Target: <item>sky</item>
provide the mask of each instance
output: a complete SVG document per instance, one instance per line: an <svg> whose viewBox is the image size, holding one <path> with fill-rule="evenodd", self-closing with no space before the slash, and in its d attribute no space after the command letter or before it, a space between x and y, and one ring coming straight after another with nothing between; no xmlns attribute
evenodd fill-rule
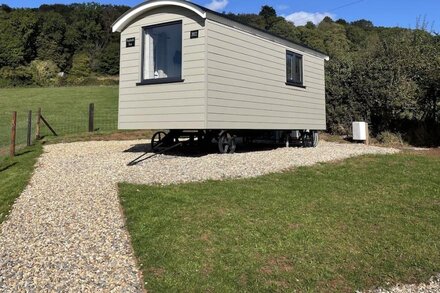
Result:
<svg viewBox="0 0 440 293"><path fill-rule="evenodd" d="M263 5L269 5L275 8L278 14L293 22L297 25L304 25L308 20L318 24L325 16L330 16L335 20L341 18L350 21L361 19L366 19L370 20L377 26L386 26L391 27L398 26L408 28L412 28L416 27L418 18L425 19L428 23L428 29L440 33L440 0L192 0L196 3L220 12L247 13L258 13ZM43 4L67 4L77 2L91 2L86 0L0 0L0 4L6 4L12 7L37 7ZM143 0L95 0L94 2L105 4L125 5L132 6L139 4Z"/></svg>

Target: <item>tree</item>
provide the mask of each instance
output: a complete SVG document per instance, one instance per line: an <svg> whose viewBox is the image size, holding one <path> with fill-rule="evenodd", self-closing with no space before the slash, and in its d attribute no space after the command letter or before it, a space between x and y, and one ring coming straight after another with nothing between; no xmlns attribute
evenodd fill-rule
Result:
<svg viewBox="0 0 440 293"><path fill-rule="evenodd" d="M0 67L7 66L17 67L31 61L35 56L35 42L37 23L37 18L33 12L26 10L15 10L6 14L0 14Z"/></svg>
<svg viewBox="0 0 440 293"><path fill-rule="evenodd" d="M263 6L259 14L264 19L265 23L265 27L264 28L269 31L278 20L277 14L275 9L273 7L266 5L264 6Z"/></svg>
<svg viewBox="0 0 440 293"><path fill-rule="evenodd" d="M65 70L67 66L68 57L68 52L64 45L64 41L67 25L65 19L58 13L51 11L39 14L39 33L36 40L37 50L36 54L38 59L43 60L53 60L57 66L63 70Z"/></svg>
<svg viewBox="0 0 440 293"><path fill-rule="evenodd" d="M102 52L99 59L99 64L98 66L100 73L110 75L115 75L119 73L119 58L120 48L119 43L111 43L107 45L107 46Z"/></svg>
<svg viewBox="0 0 440 293"><path fill-rule="evenodd" d="M370 29L374 27L374 24L370 21L364 19L360 19L362 20L359 20L351 22L351 25L354 26L364 29Z"/></svg>
<svg viewBox="0 0 440 293"><path fill-rule="evenodd" d="M1 4L0 7L0 12L10 13L12 10L12 8L5 4Z"/></svg>

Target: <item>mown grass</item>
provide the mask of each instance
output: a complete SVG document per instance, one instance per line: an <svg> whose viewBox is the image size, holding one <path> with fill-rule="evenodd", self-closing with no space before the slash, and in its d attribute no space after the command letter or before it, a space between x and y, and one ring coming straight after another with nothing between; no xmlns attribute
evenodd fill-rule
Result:
<svg viewBox="0 0 440 293"><path fill-rule="evenodd" d="M323 164L253 179L230 181L197 183L164 187L143 186L120 184L120 195L134 249L142 268L146 289L153 292L200 292L204 291L225 292L285 291L344 292L390 285L400 282L411 283L424 281L440 271L440 156L429 157L411 154L399 154L387 156L369 156L351 159L335 164Z"/></svg>
<svg viewBox="0 0 440 293"><path fill-rule="evenodd" d="M16 198L19 196L26 186L32 174L37 159L42 152L42 147L38 143L37 145L23 149L17 153L16 157L12 158L0 159L0 223L3 222Z"/></svg>
<svg viewBox="0 0 440 293"><path fill-rule="evenodd" d="M17 144L22 144L26 142L27 115L29 110L33 111L33 120L35 124L37 109L41 106L43 115L59 135L82 133L87 132L88 128L88 106L91 102L95 104L95 128L101 131L113 131L117 129L118 86L108 86L96 87L71 87L49 88L9 88L0 90L0 149L8 145L10 141L11 115L12 111L18 111L17 140ZM47 128L42 127L43 135L49 135L51 134Z"/></svg>

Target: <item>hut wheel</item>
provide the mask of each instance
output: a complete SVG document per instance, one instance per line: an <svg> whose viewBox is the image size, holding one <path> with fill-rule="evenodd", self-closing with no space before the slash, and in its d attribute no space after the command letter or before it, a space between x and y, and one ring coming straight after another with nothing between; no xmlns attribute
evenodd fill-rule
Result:
<svg viewBox="0 0 440 293"><path fill-rule="evenodd" d="M166 133L162 131L159 131L154 134L151 140L151 148L153 151L163 143L163 140L166 135Z"/></svg>
<svg viewBox="0 0 440 293"><path fill-rule="evenodd" d="M302 132L302 145L307 148L316 147L318 144L318 135L317 131L307 131Z"/></svg>
<svg viewBox="0 0 440 293"><path fill-rule="evenodd" d="M219 152L224 154L229 153L231 154L235 152L236 148L236 145L235 136L232 135L228 132L222 132L219 137L218 142L218 144Z"/></svg>

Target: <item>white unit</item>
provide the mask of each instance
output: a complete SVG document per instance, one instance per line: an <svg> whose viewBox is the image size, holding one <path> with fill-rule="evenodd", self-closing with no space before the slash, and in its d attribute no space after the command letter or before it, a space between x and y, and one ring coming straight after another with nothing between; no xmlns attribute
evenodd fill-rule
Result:
<svg viewBox="0 0 440 293"><path fill-rule="evenodd" d="M368 124L365 122L354 122L352 123L353 135L353 140L364 141L368 140L367 139L367 134Z"/></svg>

